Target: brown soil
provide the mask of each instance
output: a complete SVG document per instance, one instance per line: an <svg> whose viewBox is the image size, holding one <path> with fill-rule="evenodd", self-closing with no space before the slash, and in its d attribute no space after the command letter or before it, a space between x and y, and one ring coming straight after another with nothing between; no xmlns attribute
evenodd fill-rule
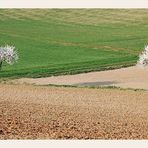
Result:
<svg viewBox="0 0 148 148"><path fill-rule="evenodd" d="M97 72L93 72L81 74L72 75L58 76L43 78L38 78L34 79L28 78L24 78L12 81L14 82L12 83L27 83L39 85L55 84L58 85L67 85L86 86L115 86L125 88L144 89L148 89L148 67L144 68L136 66L133 67L123 68L122 69L112 70Z"/></svg>
<svg viewBox="0 0 148 148"><path fill-rule="evenodd" d="M47 87L43 86L19 85L0 84L0 139L148 139L148 91L121 90L115 89L100 89L78 88Z"/></svg>

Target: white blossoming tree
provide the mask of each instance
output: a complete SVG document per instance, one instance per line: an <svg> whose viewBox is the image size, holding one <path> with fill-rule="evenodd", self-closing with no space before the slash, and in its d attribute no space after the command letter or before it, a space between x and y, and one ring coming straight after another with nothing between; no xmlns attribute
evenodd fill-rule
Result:
<svg viewBox="0 0 148 148"><path fill-rule="evenodd" d="M139 55L139 59L137 64L139 65L146 66L148 65L148 45L146 45L143 52Z"/></svg>
<svg viewBox="0 0 148 148"><path fill-rule="evenodd" d="M13 62L17 62L18 58L18 54L17 51L16 51L14 46L11 46L7 45L3 47L0 47L0 71L2 68L3 62L7 62L6 63L11 65L15 63Z"/></svg>

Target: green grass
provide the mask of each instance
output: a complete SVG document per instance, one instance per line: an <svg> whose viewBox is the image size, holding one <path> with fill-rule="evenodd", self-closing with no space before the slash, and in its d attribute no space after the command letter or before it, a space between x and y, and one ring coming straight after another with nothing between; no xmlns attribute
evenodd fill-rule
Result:
<svg viewBox="0 0 148 148"><path fill-rule="evenodd" d="M41 77L54 75L78 73L92 71L103 70L123 67L133 65L136 63L139 54L148 40L148 10L144 9L139 10L133 9L83 9L7 9L0 9L0 45L8 44L16 46L18 50L20 59L17 63L11 66L5 64L0 74L0 78L9 77Z"/></svg>

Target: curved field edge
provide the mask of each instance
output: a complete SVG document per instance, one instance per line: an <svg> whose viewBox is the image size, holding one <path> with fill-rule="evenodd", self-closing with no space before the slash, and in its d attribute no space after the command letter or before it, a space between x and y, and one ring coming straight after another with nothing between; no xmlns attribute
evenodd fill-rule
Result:
<svg viewBox="0 0 148 148"><path fill-rule="evenodd" d="M126 10L120 9L118 10L110 9L38 9L0 9L0 36L1 34L0 45L10 44L11 45L15 45L18 50L20 59L19 62L12 66L5 65L0 73L0 78L37 77L45 77L55 75L74 74L95 71L107 70L135 65L135 64L142 49L148 38L147 33L148 27L147 23L148 11L146 10Z"/></svg>
<svg viewBox="0 0 148 148"><path fill-rule="evenodd" d="M17 71L18 70L8 72L2 71L1 71L0 75L0 79L8 78L13 79L24 77L32 78L36 78L52 76L63 75L69 75L82 73L86 73L96 71L102 71L116 69L127 67L134 66L136 60L131 61L133 62L130 61L114 63L115 64L105 64L100 66L96 65L88 65L82 64L81 66L77 65L63 65L52 68L46 67L33 68L29 69L24 69Z"/></svg>

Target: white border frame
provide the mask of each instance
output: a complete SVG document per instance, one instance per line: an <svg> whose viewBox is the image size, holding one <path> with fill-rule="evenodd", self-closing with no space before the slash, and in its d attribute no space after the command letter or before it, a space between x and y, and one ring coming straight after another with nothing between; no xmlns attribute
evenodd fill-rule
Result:
<svg viewBox="0 0 148 148"><path fill-rule="evenodd" d="M146 140L18 140L8 140L6 141L1 141L0 144L1 148L5 148L9 147L12 148L30 148L50 148L48 147L55 148L79 148L77 147L84 148L98 148L98 146L101 146L101 148L129 148L135 147L133 148L147 148L148 146L148 141Z"/></svg>
<svg viewBox="0 0 148 148"><path fill-rule="evenodd" d="M0 0L0 8L148 8L148 0Z"/></svg>
<svg viewBox="0 0 148 148"><path fill-rule="evenodd" d="M0 0L0 8L148 8L148 0ZM3 148L8 148L6 147L15 148L19 148L34 147L38 148L39 147L47 147L49 148L49 146L56 148L58 147L63 148L61 147L67 148L72 147L70 148L83 147L92 147L94 148L100 146L103 148L107 147L112 148L122 148L132 147L137 148L135 147L140 147L145 148L143 147L148 147L148 140L129 140L125 141L121 140L115 141L117 140L106 140L108 141L100 140L78 140L80 141L74 140L32 140L26 141L22 140L16 141L18 140L9 140L5 141L1 140L0 143L0 147Z"/></svg>

